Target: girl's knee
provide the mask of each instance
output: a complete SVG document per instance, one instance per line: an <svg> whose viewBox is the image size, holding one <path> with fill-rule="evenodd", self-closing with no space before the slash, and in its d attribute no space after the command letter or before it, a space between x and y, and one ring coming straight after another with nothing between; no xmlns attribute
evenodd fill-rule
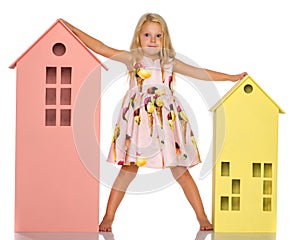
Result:
<svg viewBox="0 0 300 240"><path fill-rule="evenodd" d="M185 168L179 167L179 168L172 170L173 177L174 177L176 181L180 184L183 184L188 181L191 177L189 171Z"/></svg>
<svg viewBox="0 0 300 240"><path fill-rule="evenodd" d="M132 181L135 177L137 173L138 169L138 167L137 166L132 164L133 165L126 166L122 166L121 171L120 169L119 175L118 177L128 181Z"/></svg>

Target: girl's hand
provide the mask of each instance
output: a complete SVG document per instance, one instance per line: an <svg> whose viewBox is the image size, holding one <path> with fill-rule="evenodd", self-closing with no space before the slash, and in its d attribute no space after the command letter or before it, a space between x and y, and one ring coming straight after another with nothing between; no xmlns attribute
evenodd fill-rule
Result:
<svg viewBox="0 0 300 240"><path fill-rule="evenodd" d="M235 75L231 75L230 80L229 78L230 81L234 82L238 81L242 79L249 74L246 73L248 72L243 72L243 73Z"/></svg>

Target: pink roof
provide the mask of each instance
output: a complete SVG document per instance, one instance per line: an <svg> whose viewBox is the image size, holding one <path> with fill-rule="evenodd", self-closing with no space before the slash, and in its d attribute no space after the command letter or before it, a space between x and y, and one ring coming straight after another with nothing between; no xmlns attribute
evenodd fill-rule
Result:
<svg viewBox="0 0 300 240"><path fill-rule="evenodd" d="M86 46L69 28L61 21L58 19L49 29L34 42L22 55L9 66L9 68L14 69L16 66L19 60L23 58L23 56L25 56L40 40L41 39L58 24L62 24L69 33L73 36L75 40L79 42L83 47L90 55L92 57L106 70L108 70L108 68L102 63L101 62Z"/></svg>

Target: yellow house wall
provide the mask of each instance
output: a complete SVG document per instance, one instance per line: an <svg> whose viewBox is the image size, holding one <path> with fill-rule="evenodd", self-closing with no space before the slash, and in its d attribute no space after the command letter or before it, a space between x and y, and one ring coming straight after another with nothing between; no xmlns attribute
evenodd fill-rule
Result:
<svg viewBox="0 0 300 240"><path fill-rule="evenodd" d="M214 116L214 151L215 167L213 173L213 218L214 230L217 232L276 232L277 181L277 150L278 128L278 109L253 82L246 81L243 86L238 89L215 111ZM229 176L221 176L221 171L222 162L229 162L230 166L230 172ZM253 163L261 163L261 177L253 177ZM264 176L264 163L272 163L272 176ZM232 193L232 180L240 180L240 193ZM229 210L221 210L221 196L229 198ZM271 211L263 211L263 198L271 199ZM240 197L239 210L232 210L232 197ZM250 83L253 87L252 93L245 93L244 86ZM264 181L266 181L265 186L265 195L263 192ZM271 189L268 187L271 182Z"/></svg>

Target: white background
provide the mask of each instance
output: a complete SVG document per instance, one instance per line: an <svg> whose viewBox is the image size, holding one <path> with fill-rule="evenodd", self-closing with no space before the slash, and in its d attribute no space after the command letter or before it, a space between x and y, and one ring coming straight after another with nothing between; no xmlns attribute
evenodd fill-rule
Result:
<svg viewBox="0 0 300 240"><path fill-rule="evenodd" d="M72 1L53 0L51 1L16 0L1 2L0 24L1 28L0 61L0 97L1 115L0 134L1 138L0 181L0 239L13 240L14 204L14 150L15 128L15 71L7 68L60 17L61 17L112 47L128 50L135 26L140 16L146 12L155 12L161 14L167 21L175 50L197 62L200 66L229 73L239 73L246 70L260 86L286 111L286 115L280 115L279 128L278 214L278 224L277 239L297 238L297 225L299 214L299 202L296 196L299 179L298 173L299 161L298 150L299 118L298 112L299 96L298 83L300 79L298 74L300 50L299 24L300 18L296 0L266 0L262 1L216 0L207 1L201 0L169 1L156 0L98 1L94 0ZM127 195L121 205L114 224L115 239L195 239L198 229L195 217L179 186L175 184L161 191L144 195ZM199 188L206 208L207 214L211 216L211 175L200 181L198 177L202 165L193 168L192 173ZM100 217L103 217L107 199L108 189L101 185ZM222 96L233 84L228 82L216 84ZM107 136L110 142L111 136ZM99 56L102 61L106 60Z"/></svg>

